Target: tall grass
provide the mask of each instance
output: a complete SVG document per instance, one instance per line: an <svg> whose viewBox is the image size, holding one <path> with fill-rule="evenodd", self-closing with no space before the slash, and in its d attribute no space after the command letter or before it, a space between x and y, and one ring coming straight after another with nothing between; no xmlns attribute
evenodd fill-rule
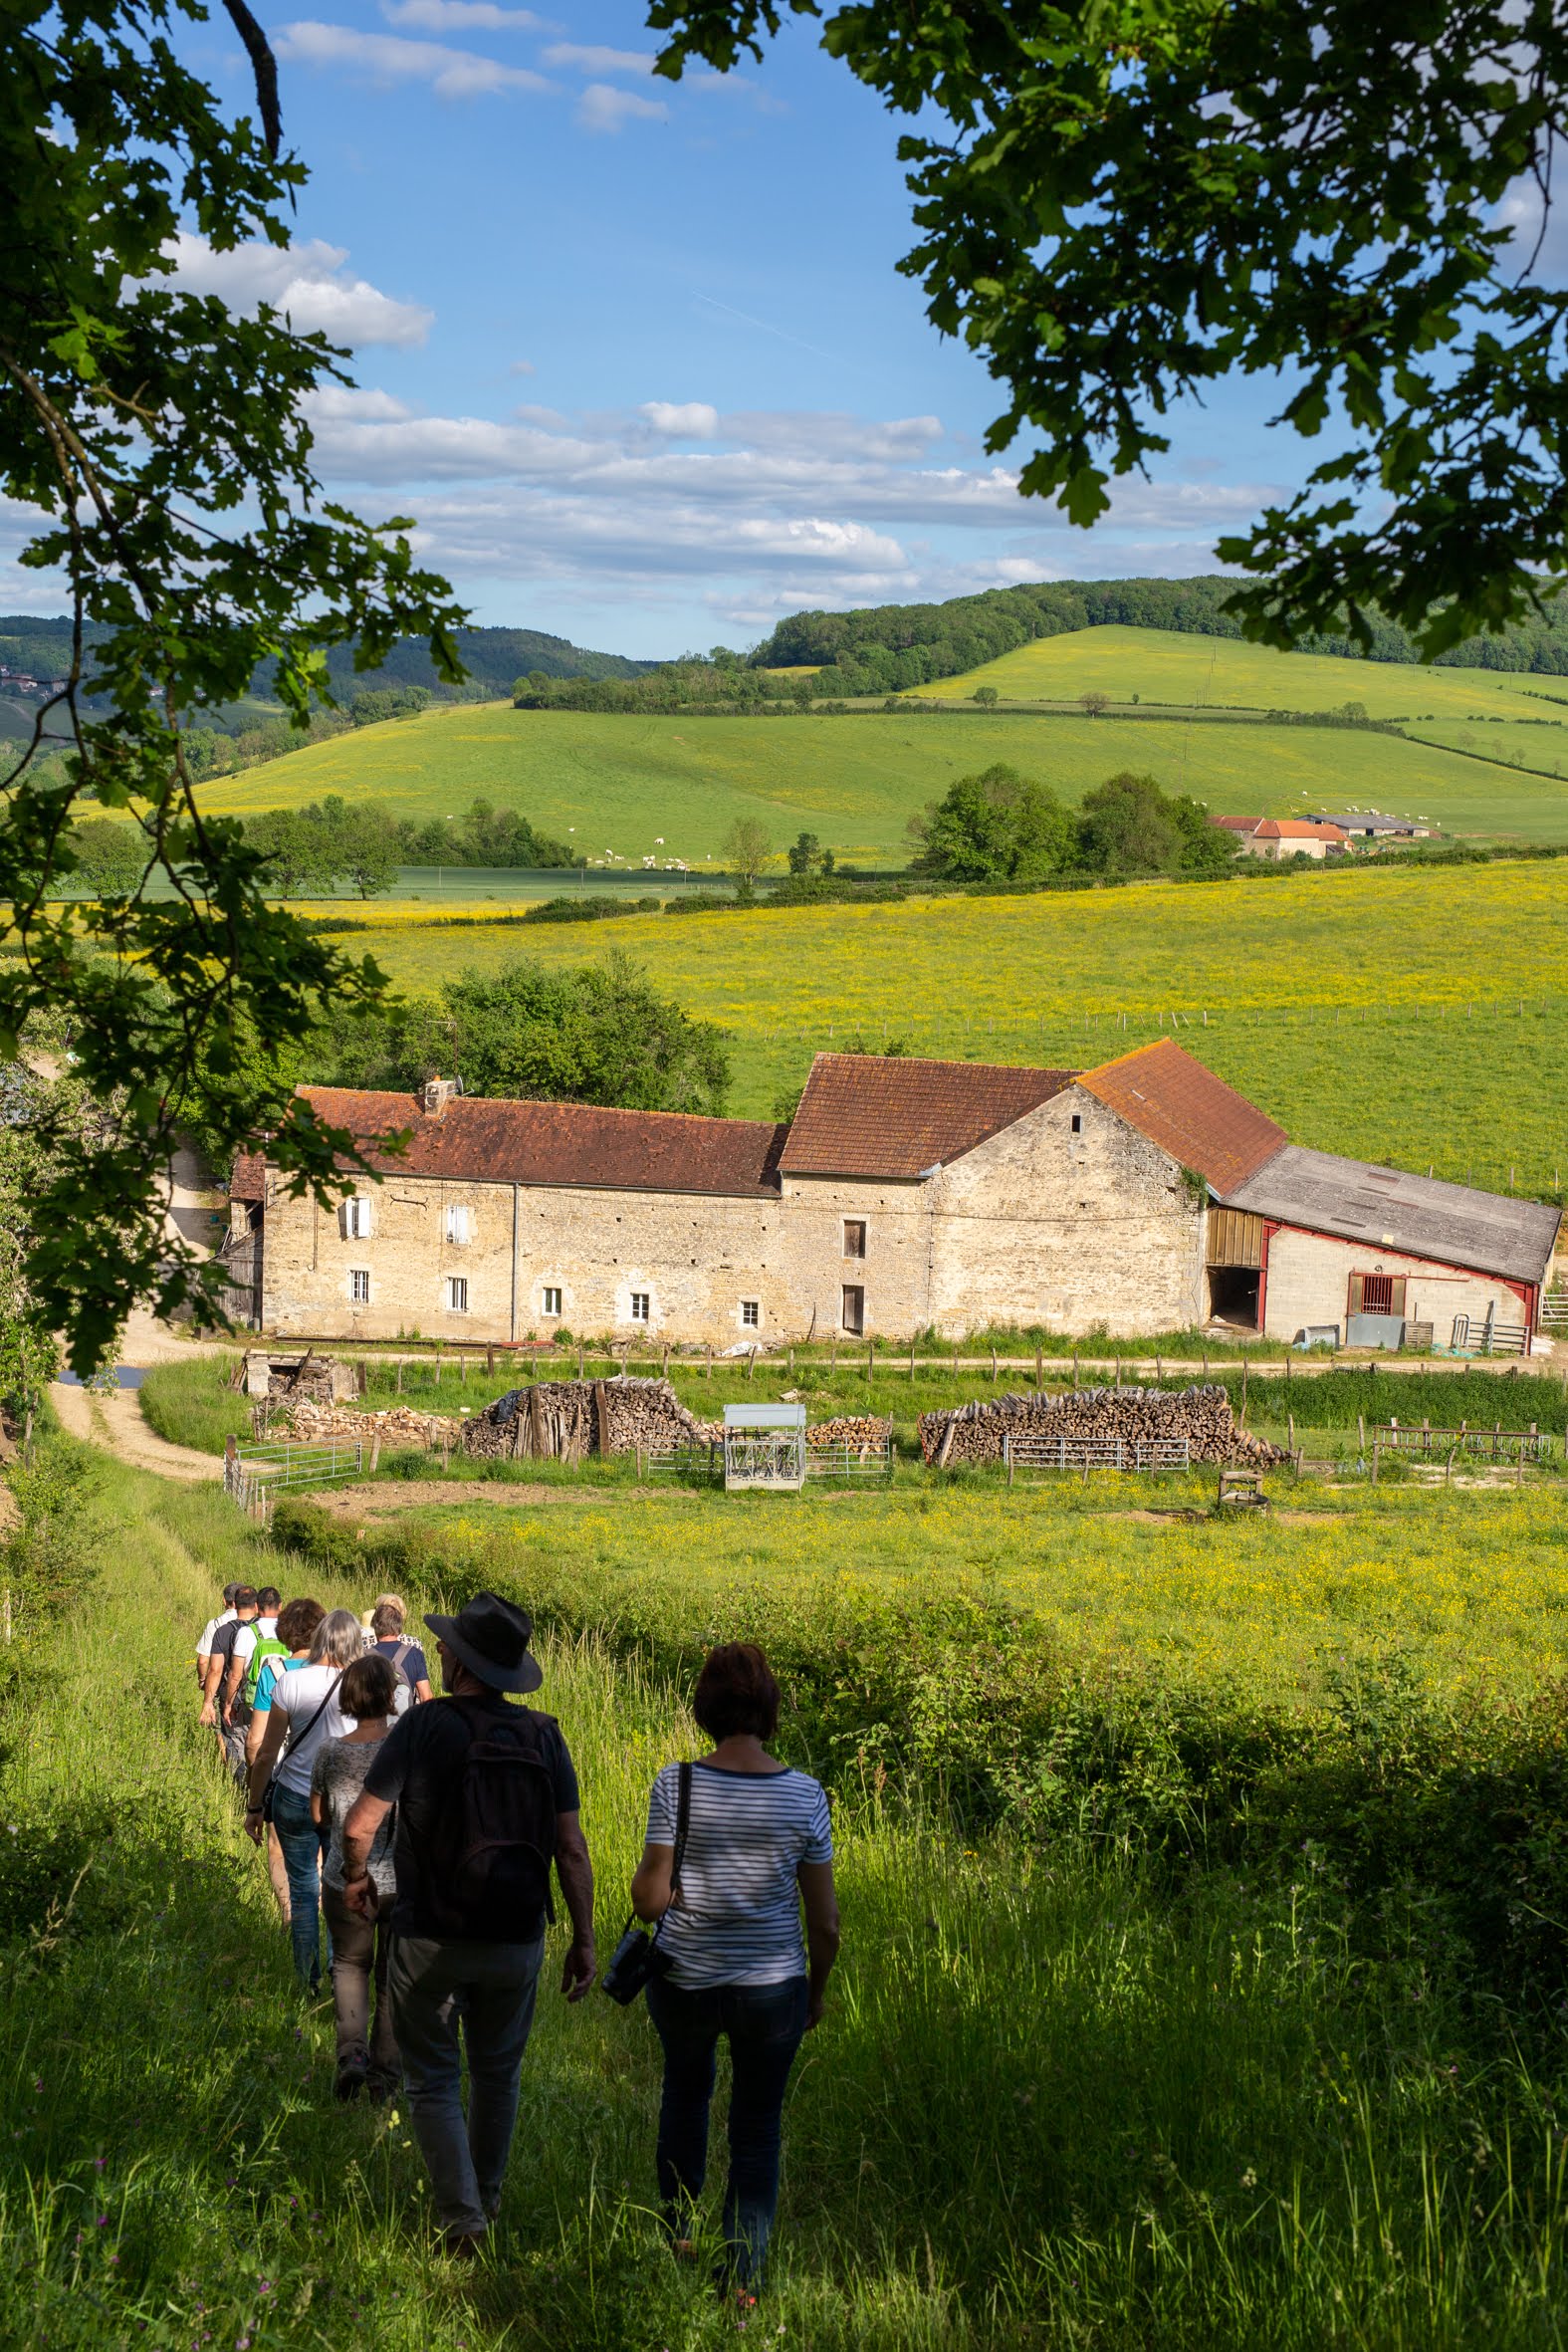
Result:
<svg viewBox="0 0 1568 2352"><path fill-rule="evenodd" d="M790 2097L778 2280L754 2328L803 2346L1361 2347L1542 2346L1562 2340L1564 2184L1556 2117L1567 2089L1560 2043L1524 2018L1469 2007L1411 1891L1378 1967L1352 1955L1312 1861L1276 1884L1209 1872L1174 1902L1130 1848L956 1841L918 1807L867 1786L837 1807L847 1952L826 2025L806 2046ZM335 2107L326 2013L299 2006L264 1884L194 1718L187 1654L215 1580L268 1555L219 1498L108 1470L74 1538L78 1575L24 1681L7 1692L0 1840L64 1840L52 1890L6 1862L4 2075L0 2343L33 2346L377 2346L468 2352L482 2346L697 2347L734 2340L735 2323L665 2263L649 2217L656 2052L645 2015L542 2000L496 2261L471 2274L431 2257L405 2114ZM580 1767L606 1937L617 1926L651 1772L695 1736L667 1692L587 1639L548 1644L546 1700L561 1718Z"/></svg>

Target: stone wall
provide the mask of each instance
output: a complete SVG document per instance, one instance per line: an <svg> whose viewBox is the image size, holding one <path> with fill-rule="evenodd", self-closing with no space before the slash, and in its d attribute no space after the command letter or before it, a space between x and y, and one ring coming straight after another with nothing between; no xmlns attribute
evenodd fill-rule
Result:
<svg viewBox="0 0 1568 2352"><path fill-rule="evenodd" d="M329 1212L270 1187L265 1250L266 1329L277 1334L505 1340L558 1329L723 1346L827 1337L843 1329L844 1286L862 1289L866 1331L899 1338L931 1325L952 1338L994 1322L1038 1322L1077 1334L1102 1321L1123 1332L1167 1330L1198 1318L1202 1292L1203 1218L1173 1161L1091 1096L1073 1086L931 1177L908 1182L785 1177L780 1197L743 1199L391 1177L366 1191L370 1233L352 1234L352 1212ZM845 1256L846 1220L865 1227L865 1257ZM353 1272L368 1277L369 1298L353 1299ZM467 1282L466 1308L452 1304L452 1279ZM560 1292L560 1314L546 1311L547 1289ZM633 1319L633 1297L648 1299L647 1319Z"/></svg>
<svg viewBox="0 0 1568 2352"><path fill-rule="evenodd" d="M1351 1273L1381 1273L1407 1279L1405 1319L1432 1322L1437 1345L1449 1345L1454 1316L1466 1313L1477 1330L1491 1305L1496 1321L1517 1325L1527 1319L1520 1294L1503 1280L1358 1242L1352 1242L1282 1226L1269 1237L1264 1314L1266 1336L1289 1341L1305 1324L1338 1324L1343 1338Z"/></svg>

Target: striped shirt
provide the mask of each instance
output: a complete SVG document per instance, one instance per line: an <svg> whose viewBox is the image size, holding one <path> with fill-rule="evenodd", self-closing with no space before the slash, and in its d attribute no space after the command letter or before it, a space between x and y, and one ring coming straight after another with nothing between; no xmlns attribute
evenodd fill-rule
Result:
<svg viewBox="0 0 1568 2352"><path fill-rule="evenodd" d="M693 1767L690 1813L679 1900L667 1913L659 1933L659 1946L672 1959L669 1982L690 1989L721 1985L770 1985L804 1975L806 1966L796 1874L800 1864L831 1862L832 1844L826 1796L817 1780L791 1768L772 1774L746 1773L700 1763ZM659 1772L651 1794L646 1838L651 1843L674 1846L679 1792L679 1766L671 1764Z"/></svg>

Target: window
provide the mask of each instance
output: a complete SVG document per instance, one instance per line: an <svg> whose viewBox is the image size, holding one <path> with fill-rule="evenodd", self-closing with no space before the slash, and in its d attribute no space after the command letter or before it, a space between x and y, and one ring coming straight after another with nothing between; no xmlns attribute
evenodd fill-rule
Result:
<svg viewBox="0 0 1568 2352"><path fill-rule="evenodd" d="M370 1238L373 1230L373 1203L367 1196L357 1196L343 1202L341 1206L342 1231L346 1238Z"/></svg>
<svg viewBox="0 0 1568 2352"><path fill-rule="evenodd" d="M560 1317L562 1311L562 1290L559 1287L546 1286L543 1290L543 1302L542 1311L546 1316Z"/></svg>
<svg viewBox="0 0 1568 2352"><path fill-rule="evenodd" d="M470 1213L466 1206L449 1206L446 1211L446 1239L449 1244L466 1245L471 1238Z"/></svg>
<svg viewBox="0 0 1568 2352"><path fill-rule="evenodd" d="M351 1269L349 1273L349 1291L350 1302L357 1304L368 1303L370 1298L370 1273L363 1269Z"/></svg>
<svg viewBox="0 0 1568 2352"><path fill-rule="evenodd" d="M1404 1317L1405 1312L1407 1280L1381 1273L1367 1274L1352 1274L1349 1280L1348 1311L1351 1315L1372 1314Z"/></svg>
<svg viewBox="0 0 1568 2352"><path fill-rule="evenodd" d="M743 1327L756 1328L760 1326L760 1301L753 1299L741 1300L741 1319Z"/></svg>
<svg viewBox="0 0 1568 2352"><path fill-rule="evenodd" d="M864 1289L859 1286L844 1286L842 1290L842 1301L841 1320L843 1329L848 1333L858 1335L864 1331Z"/></svg>
<svg viewBox="0 0 1568 2352"><path fill-rule="evenodd" d="M843 1255L845 1259L863 1260L866 1255L866 1243L867 1229L865 1220L845 1220L843 1226Z"/></svg>
<svg viewBox="0 0 1568 2352"><path fill-rule="evenodd" d="M468 1312L468 1278L448 1277L445 1282L446 1305L449 1311L463 1313Z"/></svg>
<svg viewBox="0 0 1568 2352"><path fill-rule="evenodd" d="M630 1296L630 1319L634 1322L648 1323L651 1319L651 1301L650 1294L644 1292L631 1292Z"/></svg>
<svg viewBox="0 0 1568 2352"><path fill-rule="evenodd" d="M1075 1112L1070 1115L1070 1132L1075 1135L1082 1134L1082 1117L1080 1113Z"/></svg>

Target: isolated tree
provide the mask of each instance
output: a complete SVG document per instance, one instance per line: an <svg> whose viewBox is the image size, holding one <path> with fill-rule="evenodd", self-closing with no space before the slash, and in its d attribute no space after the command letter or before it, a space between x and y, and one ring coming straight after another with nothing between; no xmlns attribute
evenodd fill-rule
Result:
<svg viewBox="0 0 1568 2352"><path fill-rule="evenodd" d="M757 879L773 865L775 855L771 836L766 825L760 820L742 817L733 823L722 843L722 855L727 866L736 876L738 897L745 901L753 899Z"/></svg>
<svg viewBox="0 0 1568 2352"><path fill-rule="evenodd" d="M1019 880L1040 878L1067 868L1076 847L1072 819L1046 787L1006 764L996 764L981 774L957 780L942 800L912 822L910 830L920 845L913 869L956 881Z"/></svg>
<svg viewBox="0 0 1568 2352"><path fill-rule="evenodd" d="M1100 716L1110 707L1111 697L1106 693L1096 690L1090 690L1079 696L1079 702L1086 715L1092 718Z"/></svg>
<svg viewBox="0 0 1568 2352"><path fill-rule="evenodd" d="M32 736L0 761L0 881L19 953L0 964L0 1052L13 1053L29 1017L46 1007L67 1016L80 1079L115 1115L65 1130L41 1177L21 1270L40 1316L68 1334L73 1363L88 1371L135 1298L219 1300L223 1272L168 1235L159 1178L180 1127L208 1115L227 1150L280 1123L285 1105L261 1083L235 1085L237 1043L248 1022L266 1042L303 1030L326 1001L372 1000L381 977L271 904L262 850L234 822L208 819L196 799L186 732L202 713L244 697L263 663L288 716L301 728L329 691L328 648L352 641L359 664L375 668L402 637L426 637L439 675L460 676L452 631L462 616L441 580L416 568L402 522L373 527L319 494L304 403L326 383L345 380L339 354L269 310L237 318L217 298L181 292L171 278L177 233L194 231L220 251L253 240L288 245L303 168L280 152L275 70L244 0L226 3L256 69L258 124L224 119L211 91L176 60L182 26L206 23L200 0L17 0L0 69L0 178L8 197L0 251L0 490L40 521L22 563L61 577L74 648L63 686L38 707ZM93 799L142 820L154 870L174 879L173 894L60 904L54 889L74 872L73 822L80 803ZM353 1137L299 1114L272 1145L286 1178L329 1198L361 1155Z"/></svg>
<svg viewBox="0 0 1568 2352"><path fill-rule="evenodd" d="M1156 779L1122 771L1083 798L1078 816L1081 862L1090 870L1113 877L1174 870L1180 859L1182 831Z"/></svg>
<svg viewBox="0 0 1568 2352"><path fill-rule="evenodd" d="M670 36L657 70L675 78L692 59L726 70L794 13L823 17L822 44L916 126L900 140L920 239L900 267L923 282L933 323L983 355L1006 394L987 447L1038 432L1020 481L1085 527L1107 511L1109 477L1143 469L1170 446L1161 421L1176 402L1236 371L1283 381L1280 421L1308 439L1334 429L1304 488L1217 551L1251 576L1231 602L1248 634L1281 646L1306 631L1347 627L1365 647L1377 608L1415 632L1428 655L1523 612L1568 565L1568 296L1542 264L1556 141L1568 111L1568 15L1551 0L1436 0L1390 9L1349 1L1115 0L1067 10L1048 0L947 0L913 11L809 0L653 0L649 23Z"/></svg>
<svg viewBox="0 0 1568 2352"><path fill-rule="evenodd" d="M830 875L834 871L835 859L831 849L823 849L815 832L802 831L786 852L787 867L791 876L801 879Z"/></svg>
<svg viewBox="0 0 1568 2352"><path fill-rule="evenodd" d="M978 688L974 691L973 698L977 705L987 708L994 708L999 700L999 692L994 686L986 685Z"/></svg>
<svg viewBox="0 0 1568 2352"><path fill-rule="evenodd" d="M134 891L151 855L151 843L135 823L100 817L77 824L71 837L71 848L76 864L76 878L99 897Z"/></svg>

